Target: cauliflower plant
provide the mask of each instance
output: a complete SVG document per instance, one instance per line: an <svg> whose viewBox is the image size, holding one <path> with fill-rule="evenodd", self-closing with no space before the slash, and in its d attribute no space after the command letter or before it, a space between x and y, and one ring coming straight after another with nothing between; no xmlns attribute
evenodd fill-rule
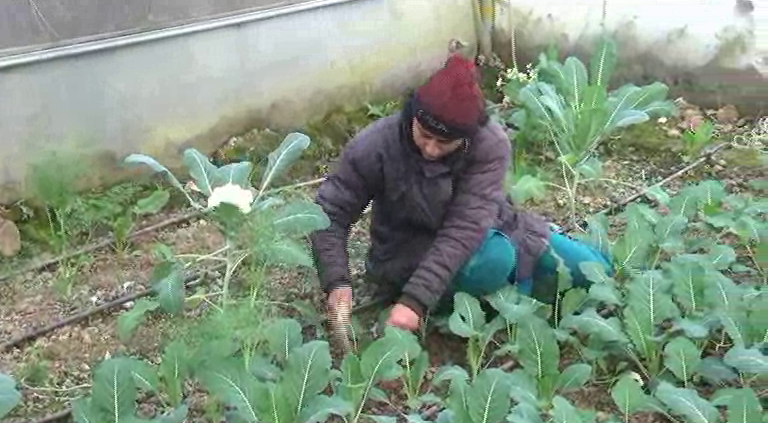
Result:
<svg viewBox="0 0 768 423"><path fill-rule="evenodd" d="M246 189L238 185L230 183L214 188L207 200L207 208L212 209L223 203L227 203L236 206L242 213L247 214L251 212L253 203L255 198L254 194L250 189Z"/></svg>

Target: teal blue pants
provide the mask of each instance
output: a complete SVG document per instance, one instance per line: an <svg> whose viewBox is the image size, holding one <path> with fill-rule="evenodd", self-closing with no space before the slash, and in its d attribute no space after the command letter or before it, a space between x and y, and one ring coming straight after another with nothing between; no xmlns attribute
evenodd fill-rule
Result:
<svg viewBox="0 0 768 423"><path fill-rule="evenodd" d="M590 283L579 268L581 262L596 262L602 264L607 274L612 276L614 271L611 259L596 248L557 232L551 232L549 249L543 253L535 265L532 278L516 281L516 247L513 241L500 231L492 230L487 233L486 240L459 272L454 280L454 289L478 297L490 294L510 283L516 284L520 292L543 302L552 303L556 297L558 284L557 271L558 260L555 255L562 259L565 266L570 270L573 286L587 288Z"/></svg>

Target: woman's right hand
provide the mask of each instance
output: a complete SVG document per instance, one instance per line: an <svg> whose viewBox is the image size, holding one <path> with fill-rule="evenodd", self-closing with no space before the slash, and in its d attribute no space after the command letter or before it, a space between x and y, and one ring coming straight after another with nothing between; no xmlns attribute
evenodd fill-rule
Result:
<svg viewBox="0 0 768 423"><path fill-rule="evenodd" d="M353 347L349 337L349 331L352 303L352 291L351 287L341 287L333 290L328 297L328 319L333 331L333 336L344 350L347 353L352 351Z"/></svg>
<svg viewBox="0 0 768 423"><path fill-rule="evenodd" d="M342 287L332 290L328 297L328 308L330 313L335 313L339 306L347 308L351 308L352 300L353 295L351 287Z"/></svg>

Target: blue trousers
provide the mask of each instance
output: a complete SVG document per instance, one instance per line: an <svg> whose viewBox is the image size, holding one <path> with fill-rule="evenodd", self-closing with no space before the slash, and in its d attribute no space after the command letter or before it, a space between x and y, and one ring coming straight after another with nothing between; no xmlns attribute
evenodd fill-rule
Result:
<svg viewBox="0 0 768 423"><path fill-rule="evenodd" d="M532 278L516 281L516 247L513 241L499 231L490 230L484 243L459 272L454 280L454 289L478 297L490 294L510 283L517 284L519 292L546 303L552 303L556 297L558 284L557 269L558 261L556 256L563 260L564 265L570 270L573 286L587 288L590 283L579 268L581 262L596 262L602 264L608 276L614 274L612 260L595 247L557 232L552 232L550 238L550 246L538 260L535 265Z"/></svg>

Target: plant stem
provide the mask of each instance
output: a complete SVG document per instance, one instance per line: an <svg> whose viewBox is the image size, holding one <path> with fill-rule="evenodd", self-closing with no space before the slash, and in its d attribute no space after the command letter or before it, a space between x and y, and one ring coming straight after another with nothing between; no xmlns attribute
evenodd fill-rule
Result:
<svg viewBox="0 0 768 423"><path fill-rule="evenodd" d="M754 264L758 273L762 276L763 280L763 284L768 284L768 275L760 265L757 260L754 252L748 243L744 243L745 247L750 258Z"/></svg>
<svg viewBox="0 0 768 423"><path fill-rule="evenodd" d="M207 298L204 297L201 299L219 312L223 312L223 309L214 303L212 302ZM216 294L220 294L222 293L218 293Z"/></svg>
<svg viewBox="0 0 768 423"><path fill-rule="evenodd" d="M175 256L178 258L193 258L195 259L194 263L206 260L214 260L225 261L227 258L215 257L224 252L225 252L231 248L231 244L227 243L225 246L211 253L205 255L193 254L179 254Z"/></svg>
<svg viewBox="0 0 768 423"><path fill-rule="evenodd" d="M649 372L640 360L629 347L625 347L625 351L627 352L630 359L637 365L638 369L642 372L645 377L646 381L649 381L651 377Z"/></svg>
<svg viewBox="0 0 768 423"><path fill-rule="evenodd" d="M662 250L662 248L658 248L653 262L651 268L652 269L656 269L657 266L661 256Z"/></svg>
<svg viewBox="0 0 768 423"><path fill-rule="evenodd" d="M477 337L473 337L468 340L467 347L468 351L467 352L468 360L469 360L472 373L472 380L475 380L479 369L479 361L477 349Z"/></svg>
<svg viewBox="0 0 768 423"><path fill-rule="evenodd" d="M634 184L619 180L608 178L589 178L581 181L582 182L603 182L612 183L620 185L623 185L631 188L637 190L641 189L642 188Z"/></svg>
<svg viewBox="0 0 768 423"><path fill-rule="evenodd" d="M46 214L51 234L54 240L58 238L57 233L55 227L53 223L53 219L52 215L51 210L49 207L45 207Z"/></svg>
<svg viewBox="0 0 768 423"><path fill-rule="evenodd" d="M66 234L64 221L63 214L65 213L59 213L57 210L56 215L59 225L59 236L60 236L62 241L65 249L68 244L66 238Z"/></svg>
<svg viewBox="0 0 768 423"><path fill-rule="evenodd" d="M266 267L266 262L259 267L255 277L255 282L251 288L251 307L253 308L257 302L257 296L260 291L262 278Z"/></svg>
<svg viewBox="0 0 768 423"><path fill-rule="evenodd" d="M227 238L226 249L226 265L223 282L222 301L222 309L226 309L226 305L228 301L229 293L229 286L234 269L234 265L233 256L231 248L231 241Z"/></svg>
<svg viewBox="0 0 768 423"><path fill-rule="evenodd" d="M573 227L585 233L584 229L580 227L577 220L576 211L576 199L577 187L579 182L579 178L578 173L573 173L574 178L572 184L571 190L569 191L570 207L570 211L571 219Z"/></svg>

